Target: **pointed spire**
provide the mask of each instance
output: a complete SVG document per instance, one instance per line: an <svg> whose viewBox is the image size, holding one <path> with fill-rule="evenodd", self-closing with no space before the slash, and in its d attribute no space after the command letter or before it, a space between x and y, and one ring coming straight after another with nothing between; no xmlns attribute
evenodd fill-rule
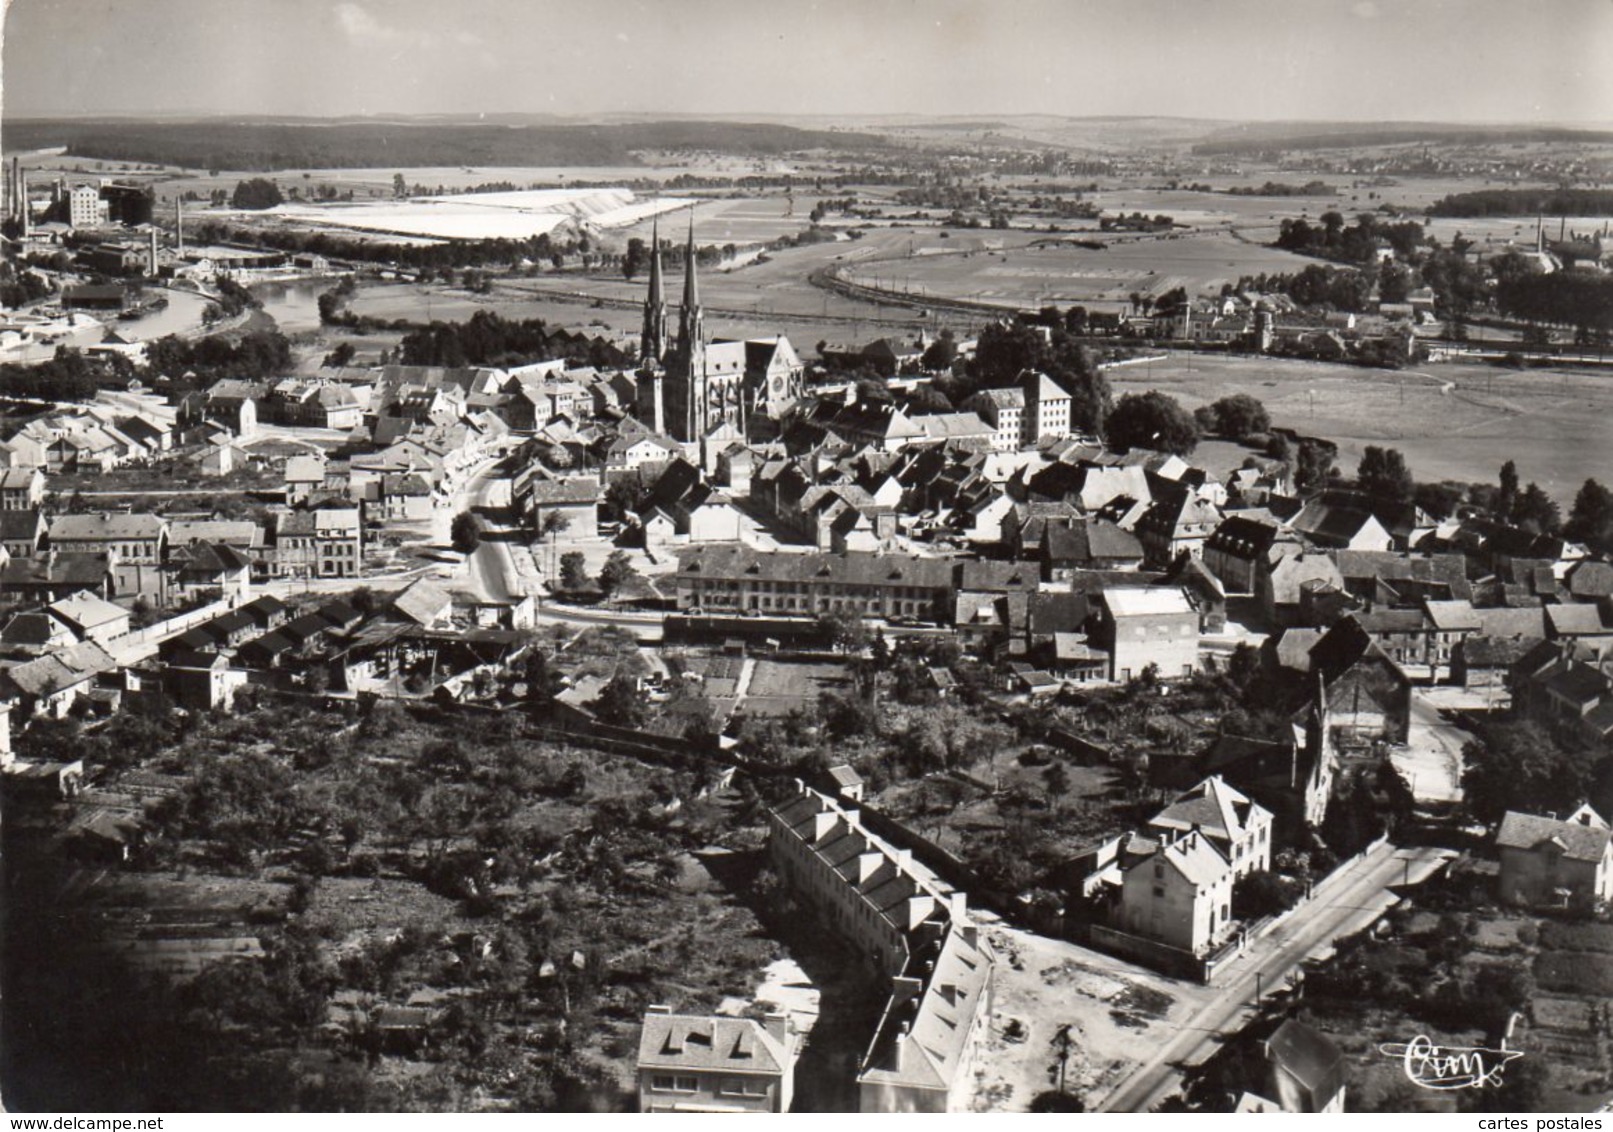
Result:
<svg viewBox="0 0 1613 1132"><path fill-rule="evenodd" d="M649 298L650 303L664 302L663 286L659 248L658 225L658 213L652 221L652 241L650 261Z"/></svg>
<svg viewBox="0 0 1613 1132"><path fill-rule="evenodd" d="M660 258L657 214L652 226L652 242L648 292L644 308L640 360L657 363L661 363L666 351L667 321L663 279Z"/></svg>
<svg viewBox="0 0 1613 1132"><path fill-rule="evenodd" d="M694 238L693 211L691 206L685 259L686 265L683 304L686 313L698 309L699 304L696 274L696 250Z"/></svg>

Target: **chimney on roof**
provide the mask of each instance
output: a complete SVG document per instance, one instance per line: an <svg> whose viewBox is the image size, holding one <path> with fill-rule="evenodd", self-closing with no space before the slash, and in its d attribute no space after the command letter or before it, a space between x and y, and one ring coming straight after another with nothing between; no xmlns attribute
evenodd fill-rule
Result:
<svg viewBox="0 0 1613 1132"><path fill-rule="evenodd" d="M669 1015L672 1013L671 1008L668 1004L658 1004L650 1004L646 1009L646 1013L652 1015Z"/></svg>
<svg viewBox="0 0 1613 1132"><path fill-rule="evenodd" d="M771 1011L765 1014L761 1023L762 1027L769 1035L782 1044L787 1043L789 1035L789 1016L783 1011Z"/></svg>
<svg viewBox="0 0 1613 1132"><path fill-rule="evenodd" d="M967 917L967 894L962 890L952 892L949 897L949 916L956 923L960 923Z"/></svg>
<svg viewBox="0 0 1613 1132"><path fill-rule="evenodd" d="M892 980L889 1009L893 1009L921 995L923 990L923 985L921 981L910 976L897 976Z"/></svg>
<svg viewBox="0 0 1613 1132"><path fill-rule="evenodd" d="M912 861L912 853L910 849L898 849L895 855L895 863L898 870L902 872L906 872L911 869Z"/></svg>

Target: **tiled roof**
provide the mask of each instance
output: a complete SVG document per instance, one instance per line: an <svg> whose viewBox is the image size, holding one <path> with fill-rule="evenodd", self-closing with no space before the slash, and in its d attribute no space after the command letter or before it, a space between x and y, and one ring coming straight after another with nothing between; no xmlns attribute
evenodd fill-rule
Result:
<svg viewBox="0 0 1613 1132"><path fill-rule="evenodd" d="M85 631L127 620L130 616L129 611L86 591L80 591L50 604L48 608L51 614L73 627Z"/></svg>
<svg viewBox="0 0 1613 1132"><path fill-rule="evenodd" d="M1496 836L1497 847L1531 850L1552 846L1569 859L1596 863L1604 858L1613 833L1594 811L1590 811L1591 822L1565 821L1543 816L1507 811Z"/></svg>
<svg viewBox="0 0 1613 1132"><path fill-rule="evenodd" d="M678 1070L714 1070L751 1073L782 1073L791 1061L782 1044L753 1019L722 1016L673 1015L650 1013L645 1015L638 1056L639 1068Z"/></svg>
<svg viewBox="0 0 1613 1132"><path fill-rule="evenodd" d="M1344 1086L1344 1061L1339 1049L1326 1035L1298 1020L1289 1018L1269 1038L1266 1045L1267 1056L1274 1065L1292 1076L1310 1092L1313 1103L1319 1106L1327 1104Z"/></svg>
<svg viewBox="0 0 1613 1132"><path fill-rule="evenodd" d="M954 578L951 560L896 554L888 555L865 552L848 552L844 554L763 552L735 546L710 546L686 553L680 560L678 576L729 579L751 578L763 580L901 586L935 589L950 589Z"/></svg>
<svg viewBox="0 0 1613 1132"><path fill-rule="evenodd" d="M1238 840L1263 813L1268 819L1271 815L1217 775L1205 780L1181 796L1150 820L1149 827L1168 830L1189 831L1196 827L1209 834L1228 840Z"/></svg>
<svg viewBox="0 0 1613 1132"><path fill-rule="evenodd" d="M52 544L67 541L154 540L164 531L166 525L160 517L152 514L91 513L60 515L51 522L48 533Z"/></svg>
<svg viewBox="0 0 1613 1132"><path fill-rule="evenodd" d="M1545 614L1553 636L1594 635L1606 632L1600 612L1595 604L1558 604L1545 607Z"/></svg>

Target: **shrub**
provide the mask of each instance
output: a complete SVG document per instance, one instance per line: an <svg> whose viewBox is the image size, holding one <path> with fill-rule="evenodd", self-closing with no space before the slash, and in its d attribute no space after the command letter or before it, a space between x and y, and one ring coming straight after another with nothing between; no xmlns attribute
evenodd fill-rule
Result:
<svg viewBox="0 0 1613 1132"><path fill-rule="evenodd" d="M1539 930L1539 941L1547 950L1613 953L1613 925L1597 923L1567 923L1556 921L1544 921Z"/></svg>
<svg viewBox="0 0 1613 1132"><path fill-rule="evenodd" d="M1613 996L1613 968L1604 955L1577 951L1547 951L1538 956L1535 967L1536 978L1541 988L1582 995Z"/></svg>

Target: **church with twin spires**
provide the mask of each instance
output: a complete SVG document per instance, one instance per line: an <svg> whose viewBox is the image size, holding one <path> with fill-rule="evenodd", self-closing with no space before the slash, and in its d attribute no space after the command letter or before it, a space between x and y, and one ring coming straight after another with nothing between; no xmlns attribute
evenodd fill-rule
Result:
<svg viewBox="0 0 1613 1132"><path fill-rule="evenodd" d="M669 323L657 222L652 237L648 292L644 306L640 350L639 410L641 419L652 428L712 456L733 441L745 442L774 435L777 422L804 396L804 366L785 336L747 340L707 339L699 291L692 215L685 255L685 274L677 337L669 342Z"/></svg>

